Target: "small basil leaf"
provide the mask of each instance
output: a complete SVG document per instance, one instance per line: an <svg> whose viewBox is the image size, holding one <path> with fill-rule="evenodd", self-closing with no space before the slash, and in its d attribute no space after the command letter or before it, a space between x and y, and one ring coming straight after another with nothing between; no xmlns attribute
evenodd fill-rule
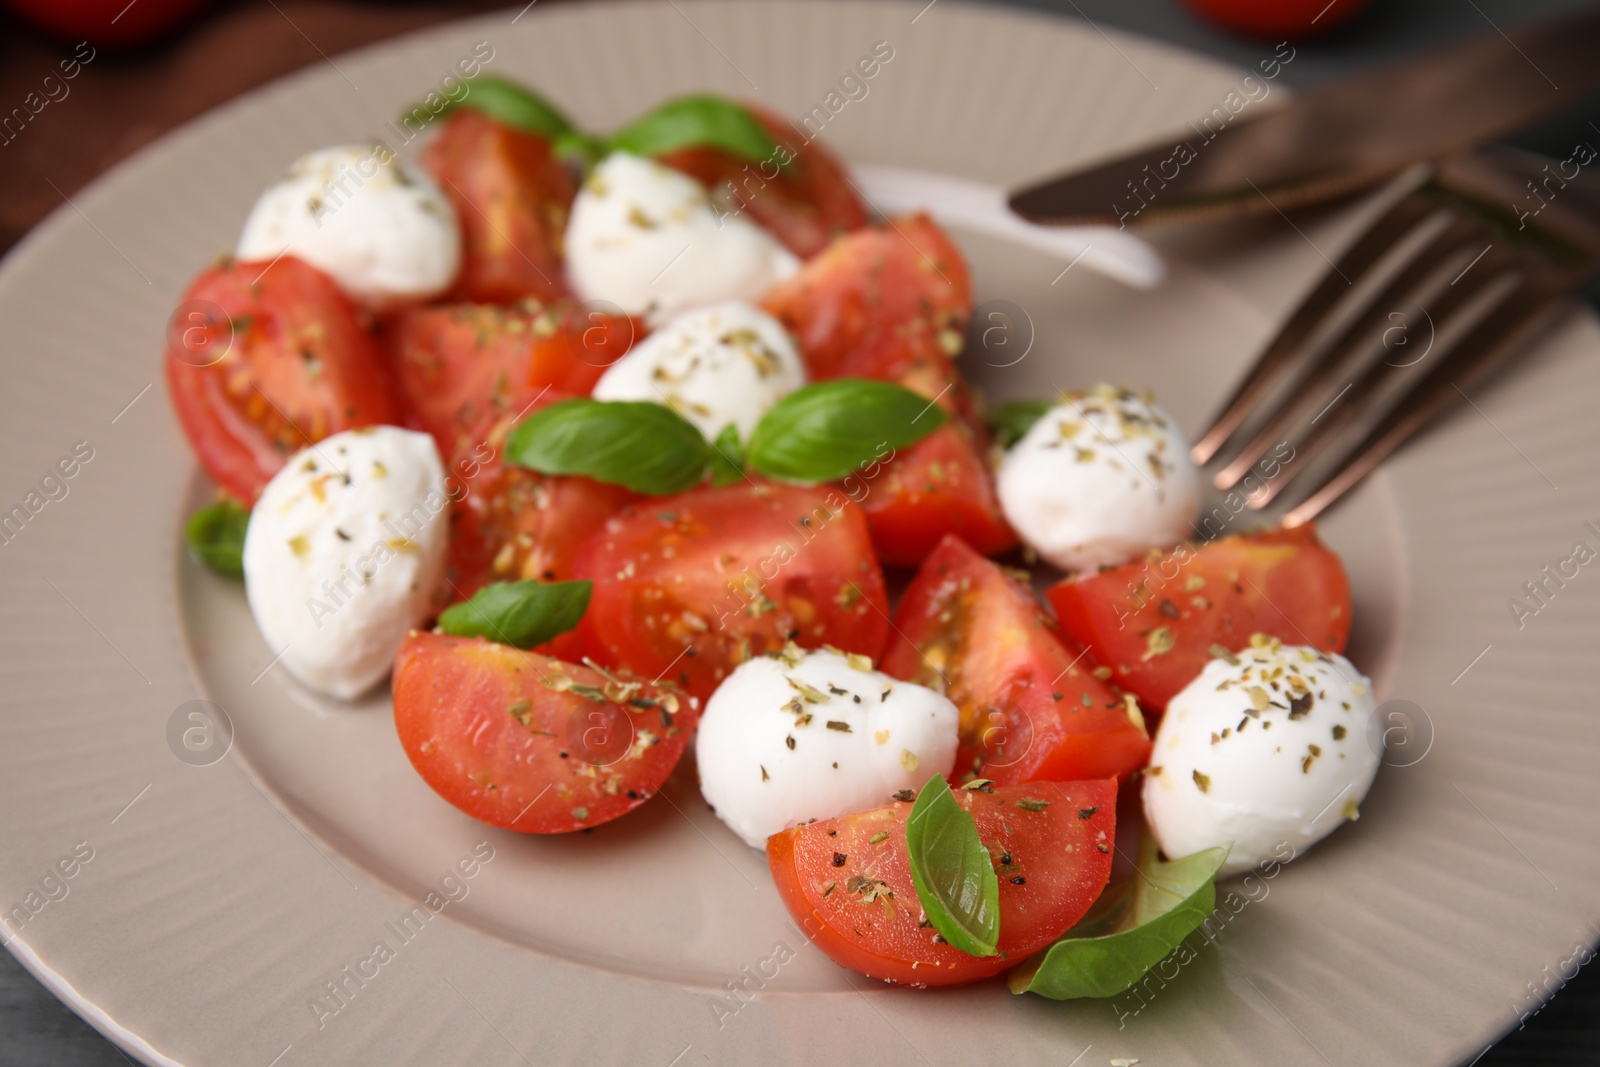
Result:
<svg viewBox="0 0 1600 1067"><path fill-rule="evenodd" d="M817 483L840 479L872 461L883 459L886 449L900 449L939 429L947 421L946 412L923 396L891 383L854 379L836 379L807 386L783 398L762 417L752 434L746 454L750 465L768 476L794 482Z"/></svg>
<svg viewBox="0 0 1600 1067"><path fill-rule="evenodd" d="M776 144L765 128L747 109L728 99L711 95L693 95L671 100L637 120L610 138L611 147L642 156L656 156L687 147L714 147L751 161L760 162L771 158L777 150Z"/></svg>
<svg viewBox="0 0 1600 1067"><path fill-rule="evenodd" d="M593 586L588 580L549 583L530 580L511 583L495 583L482 587L467 601L453 605L441 613L438 621L441 632L455 636L479 636L524 649L538 646L577 626L587 607Z"/></svg>
<svg viewBox="0 0 1600 1067"><path fill-rule="evenodd" d="M250 513L247 509L233 499L221 499L195 512L189 519L185 528L186 541L201 561L217 572L234 577L242 577L242 550Z"/></svg>
<svg viewBox="0 0 1600 1067"><path fill-rule="evenodd" d="M931 925L953 946L976 957L996 954L999 931L998 879L989 853L980 840L973 817L957 802L942 775L937 775L922 787L906 823L906 841L910 870L919 902Z"/></svg>
<svg viewBox="0 0 1600 1067"><path fill-rule="evenodd" d="M1056 406L1053 401L1029 400L1009 402L999 405L985 414L985 421L993 432L997 443L1008 449L1025 435L1035 423Z"/></svg>
<svg viewBox="0 0 1600 1067"><path fill-rule="evenodd" d="M711 470L712 484L719 488L739 481L744 477L745 458L743 446L736 426L731 423L722 429L713 443L711 459Z"/></svg>
<svg viewBox="0 0 1600 1067"><path fill-rule="evenodd" d="M506 451L508 462L549 474L583 475L650 495L668 495L686 490L701 482L711 461L711 447L697 428L668 407L650 402L604 402L583 397L555 403L528 416L509 435Z"/></svg>
<svg viewBox="0 0 1600 1067"><path fill-rule="evenodd" d="M586 172L605 155L607 150L604 143L579 131L574 130L558 136L554 139L553 149L556 156L564 161L578 164L581 170Z"/></svg>
<svg viewBox="0 0 1600 1067"><path fill-rule="evenodd" d="M1126 991L1165 958L1210 915L1215 905L1215 878L1232 846L1211 848L1174 861L1159 862L1152 837L1146 833L1137 871L1125 881L1108 889L1074 928L1043 952L1012 971L1007 980L1012 993L1032 992L1056 1000L1086 997L1111 997Z"/></svg>
<svg viewBox="0 0 1600 1067"><path fill-rule="evenodd" d="M555 140L575 134L575 127L564 114L531 90L513 81L491 75L484 75L465 83L469 92L459 100L450 99L436 114L441 116L463 107L473 109L490 118L510 126ZM417 111L431 113L425 104L418 104L401 116L408 119Z"/></svg>

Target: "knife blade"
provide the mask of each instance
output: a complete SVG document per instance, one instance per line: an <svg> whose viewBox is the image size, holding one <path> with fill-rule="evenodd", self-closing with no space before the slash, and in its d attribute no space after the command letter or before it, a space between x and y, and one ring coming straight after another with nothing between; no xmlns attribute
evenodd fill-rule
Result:
<svg viewBox="0 0 1600 1067"><path fill-rule="evenodd" d="M1416 163L1470 149L1582 101L1600 85L1600 9L1515 27L1422 53L1308 93L1275 110L1244 116L1221 100L1212 111L1160 141L1112 159L1017 191L1007 201L1012 210L1029 221L1050 225L1115 224L1121 227L1177 219L1286 209L1334 199L1372 187Z"/></svg>

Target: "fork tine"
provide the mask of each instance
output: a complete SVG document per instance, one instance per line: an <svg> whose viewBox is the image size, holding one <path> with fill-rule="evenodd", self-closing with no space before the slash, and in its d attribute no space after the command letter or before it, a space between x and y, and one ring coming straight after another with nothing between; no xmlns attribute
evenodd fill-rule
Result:
<svg viewBox="0 0 1600 1067"><path fill-rule="evenodd" d="M1419 291L1450 265L1450 261L1482 233L1477 223L1463 216L1455 216L1445 228L1413 253L1386 285L1364 305L1338 337L1321 351L1315 362L1302 370L1290 394L1251 440L1214 478L1216 488L1227 491L1251 470L1266 450L1274 444L1315 397L1325 395L1350 359L1371 339L1371 335L1393 311L1429 294Z"/></svg>
<svg viewBox="0 0 1600 1067"><path fill-rule="evenodd" d="M1237 430L1256 404L1278 378L1278 374L1348 291L1354 279L1368 272L1396 243L1439 206L1431 198L1414 191L1401 198L1363 233L1308 295L1263 352L1211 426L1190 451L1196 465L1205 465Z"/></svg>
<svg viewBox="0 0 1600 1067"><path fill-rule="evenodd" d="M1374 360L1340 398L1341 402L1327 410L1313 425L1310 432L1287 461L1281 462L1277 477L1265 485L1247 501L1252 509L1264 508L1285 491L1300 473L1320 456L1324 450L1382 388L1400 368L1381 357ZM1470 279L1457 278L1438 298L1431 309L1425 307L1435 340L1489 290L1517 274L1518 256L1497 247L1476 263ZM1507 294L1502 293L1479 317L1488 316ZM1389 407L1396 408L1404 401L1397 401Z"/></svg>
<svg viewBox="0 0 1600 1067"><path fill-rule="evenodd" d="M1441 355L1430 373L1402 397L1362 441L1341 459L1322 486L1284 516L1282 523L1287 529L1308 523L1365 478L1381 462L1465 393L1460 388L1486 374L1557 316L1576 287L1571 280L1545 273L1524 278L1456 347Z"/></svg>

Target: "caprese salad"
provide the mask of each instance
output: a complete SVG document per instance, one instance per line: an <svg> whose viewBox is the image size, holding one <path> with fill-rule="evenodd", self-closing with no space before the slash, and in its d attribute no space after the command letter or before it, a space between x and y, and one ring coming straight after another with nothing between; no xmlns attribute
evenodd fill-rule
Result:
<svg viewBox="0 0 1600 1067"><path fill-rule="evenodd" d="M918 986L960 984L1010 970L1012 988L1061 998L1119 993L1181 942L1212 910L1215 879L1288 859L1355 817L1380 761L1371 684L1343 657L1352 605L1342 564L1309 527L1200 539L1201 479L1181 430L1147 392L1108 384L987 410L959 370L973 290L959 247L927 214L875 219L839 160L760 107L704 95L673 100L605 137L578 128L528 88L483 76L439 115L418 163L375 143L326 147L296 160L250 211L236 248L194 279L168 329L165 375L180 424L219 494L186 528L197 556L242 578L251 612L281 666L313 691L351 700L391 678L395 726L413 768L440 797L478 821L529 834L588 830L648 803L690 753L702 795L734 835L767 855L777 892L809 937L836 962L876 978ZM1148 827L1136 872L1112 883L1119 787Z"/></svg>

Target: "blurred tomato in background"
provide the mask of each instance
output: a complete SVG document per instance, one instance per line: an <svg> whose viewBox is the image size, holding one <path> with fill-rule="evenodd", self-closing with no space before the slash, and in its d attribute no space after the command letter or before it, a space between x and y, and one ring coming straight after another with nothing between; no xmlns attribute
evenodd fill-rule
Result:
<svg viewBox="0 0 1600 1067"><path fill-rule="evenodd" d="M1188 7L1225 28L1251 36L1279 38L1303 38L1327 32L1347 20L1368 4L1368 0L1183 0Z"/></svg>
<svg viewBox="0 0 1600 1067"><path fill-rule="evenodd" d="M134 46L150 42L175 28L185 19L209 4L211 0L60 0L0 0L0 4L44 31L73 43L88 40L93 46L112 48Z"/></svg>

